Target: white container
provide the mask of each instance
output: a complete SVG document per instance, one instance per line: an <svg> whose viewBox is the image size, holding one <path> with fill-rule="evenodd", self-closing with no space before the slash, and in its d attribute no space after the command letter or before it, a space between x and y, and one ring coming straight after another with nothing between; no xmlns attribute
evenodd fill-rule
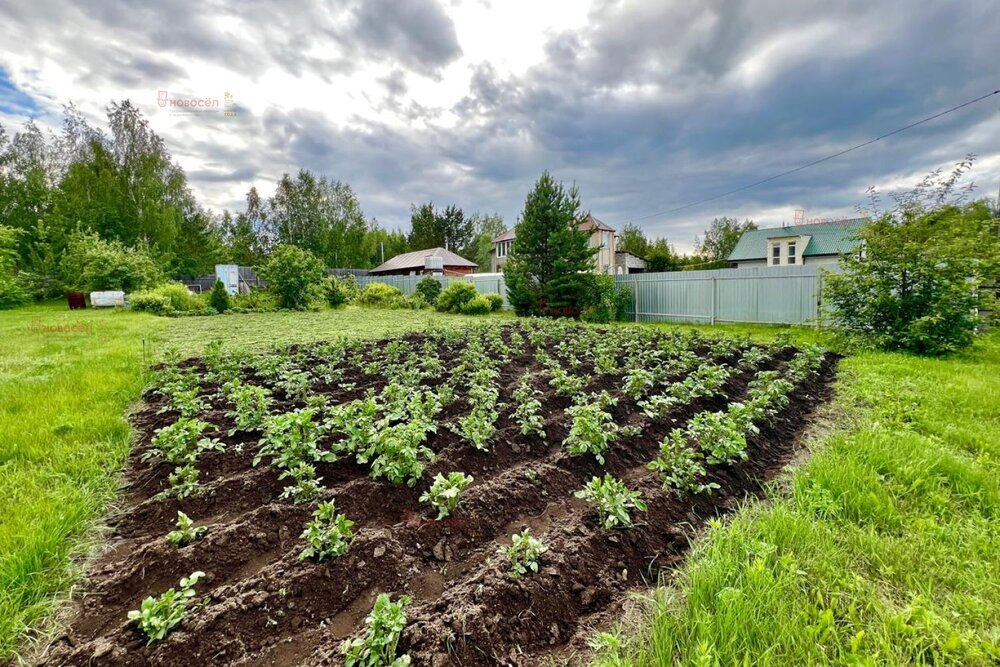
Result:
<svg viewBox="0 0 1000 667"><path fill-rule="evenodd" d="M122 291L95 291L90 293L91 303L92 307L116 307L125 305L125 293Z"/></svg>

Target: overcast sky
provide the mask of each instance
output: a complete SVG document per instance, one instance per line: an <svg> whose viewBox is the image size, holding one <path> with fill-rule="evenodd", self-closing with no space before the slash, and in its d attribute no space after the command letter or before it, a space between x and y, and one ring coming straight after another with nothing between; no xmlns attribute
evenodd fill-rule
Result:
<svg viewBox="0 0 1000 667"><path fill-rule="evenodd" d="M726 215L777 225L802 207L809 217L852 217L869 184L886 190L913 183L931 168L950 165L972 151L980 156L974 177L982 193L994 196L1000 179L1000 96L796 175L672 215L644 217L726 191L855 144L1000 87L1000 4L997 0L812 2L764 1L480 1L162 0L136 1L0 0L0 123L14 130L28 117L57 126L62 106L71 102L98 123L108 102L127 98L138 104L186 172L199 201L215 209L239 209L250 185L269 195L281 173L303 167L352 184L366 213L390 227L408 227L410 203L428 201L501 214L513 225L533 182L546 167L560 180L579 184L584 207L616 228L638 217L649 234L664 235L684 250L712 217ZM171 99L219 99L220 107L186 115L157 101L161 90ZM232 116L223 113L228 92Z"/></svg>

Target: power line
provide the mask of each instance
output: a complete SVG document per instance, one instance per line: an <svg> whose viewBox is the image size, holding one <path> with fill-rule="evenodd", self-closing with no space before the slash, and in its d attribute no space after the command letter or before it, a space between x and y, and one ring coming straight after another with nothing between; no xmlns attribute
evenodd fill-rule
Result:
<svg viewBox="0 0 1000 667"><path fill-rule="evenodd" d="M631 219L632 222L670 214L729 196L778 179L844 155L887 138L981 101L995 95L1000 94L1000 89L994 91L981 96L922 119L846 149L772 176L726 192L715 196L687 203L680 206Z"/></svg>

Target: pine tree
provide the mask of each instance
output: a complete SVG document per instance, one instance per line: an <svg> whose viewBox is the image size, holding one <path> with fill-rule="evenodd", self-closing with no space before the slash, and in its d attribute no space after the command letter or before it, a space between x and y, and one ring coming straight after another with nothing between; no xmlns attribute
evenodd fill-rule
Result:
<svg viewBox="0 0 1000 667"><path fill-rule="evenodd" d="M578 315L584 295L593 277L591 259L597 250L589 246L587 233L578 229L582 216L578 189L574 185L568 190L545 171L527 197L522 215L515 229L516 234L510 257L503 268L508 287L508 297L515 310L520 314Z"/></svg>
<svg viewBox="0 0 1000 667"><path fill-rule="evenodd" d="M210 292L208 300L209 306L213 308L220 313L222 313L230 309L231 305L230 301L230 297L221 279L217 279Z"/></svg>

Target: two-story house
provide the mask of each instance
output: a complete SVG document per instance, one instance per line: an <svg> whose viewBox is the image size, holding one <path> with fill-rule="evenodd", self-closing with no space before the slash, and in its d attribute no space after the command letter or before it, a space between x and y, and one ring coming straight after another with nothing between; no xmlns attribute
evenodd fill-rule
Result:
<svg viewBox="0 0 1000 667"><path fill-rule="evenodd" d="M616 230L593 216L589 214L579 224L579 229L589 233L589 242L591 247L599 249L593 258L595 273L615 273L616 241ZM491 272L501 272L503 266L511 252L515 236L515 229L510 229L493 239L493 248L491 252Z"/></svg>
<svg viewBox="0 0 1000 667"><path fill-rule="evenodd" d="M841 255L858 251L860 244L858 234L868 221L865 217L825 222L751 230L744 232L728 259L732 268L787 266L810 264L836 263Z"/></svg>

